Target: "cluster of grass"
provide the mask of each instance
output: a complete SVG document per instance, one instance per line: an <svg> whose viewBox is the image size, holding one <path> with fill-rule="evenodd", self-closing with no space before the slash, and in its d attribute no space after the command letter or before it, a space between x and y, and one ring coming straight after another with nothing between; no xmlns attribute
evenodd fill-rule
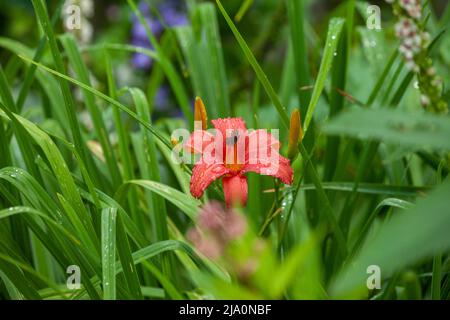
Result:
<svg viewBox="0 0 450 320"><path fill-rule="evenodd" d="M127 1L129 8L145 25L153 50L117 43L103 43L79 47L71 33L56 34L63 1L50 13L44 0L32 0L41 40L33 49L11 38L0 38L0 46L10 54L0 67L0 299L118 299L279 298L450 299L450 234L450 187L449 174L450 118L425 113L421 108L415 76L405 68L389 23L380 30L367 30L365 24L367 2L346 0L332 14L320 36L309 23L305 8L309 1L281 0L287 22L279 36L286 48L283 58L276 65L278 85L264 72L265 64L252 50L235 21L244 20L254 1L244 1L234 20L220 2L187 1L191 25L170 29L159 42L132 0ZM172 162L170 136L174 129L193 126L192 100L196 96L203 97L210 118L243 117L250 128L279 128L282 145L287 145L290 113L296 108L300 108L304 134L297 159L292 163L296 175L293 186L282 186L269 177L249 175L249 201L243 212L253 230L271 243L266 272L260 276L261 288L250 292L229 275L225 267L197 253L184 236L206 199L223 199L219 183L201 200L194 199L189 192L190 167ZM114 69L117 53L141 52L154 58L155 64L148 76L146 88L118 87ZM443 31L450 23L450 4L439 19L425 3L426 22L434 40L428 49L442 75L449 74L448 35ZM230 35L251 78L237 99L230 96L229 68L221 39L224 34ZM152 122L155 91L166 80L185 119L162 118ZM368 267L375 265L381 269L381 289L367 290ZM76 265L81 270L81 288L67 288L67 267ZM90 131L79 122L79 109L86 110L93 122ZM102 85L92 84L92 71L88 62L95 61L95 77L102 77Z"/></svg>

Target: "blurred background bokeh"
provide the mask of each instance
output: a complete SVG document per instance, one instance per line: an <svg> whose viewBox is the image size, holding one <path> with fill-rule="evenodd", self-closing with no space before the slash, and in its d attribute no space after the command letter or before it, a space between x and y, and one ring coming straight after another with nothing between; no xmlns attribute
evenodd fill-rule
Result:
<svg viewBox="0 0 450 320"><path fill-rule="evenodd" d="M238 16L243 0L226 0L224 4L228 12L235 17L237 24L259 61L263 62L265 70L275 85L281 81L278 71L282 68L287 46L288 29L286 8L283 0L255 0L242 19ZM143 27L133 15L126 1L88 0L71 0L66 3L72 2L80 5L83 17L81 32L75 32L80 45L88 45L106 43L127 43L146 48L151 48ZM30 0L1 0L0 5L0 37L15 39L32 48L36 47L39 40L39 31ZM233 35L228 31L223 19L219 19L221 33L230 88L230 93L234 100L247 100L246 93L252 85L254 75L235 43ZM151 0L149 5L144 1L140 1L139 7L157 36L161 37L166 29L189 23L186 0L167 0L163 1ZM145 86L146 74L150 72L152 67L151 57L141 54L117 54L115 64L119 76L120 85L132 85ZM334 0L316 0L307 2L309 28L308 33L311 43L319 41L317 35L323 33L329 19L343 8L344 1ZM156 117L182 115L175 105L168 85L161 85L154 94ZM385 21L392 17L392 12L383 0L370 2L381 7L381 18ZM448 0L435 0L431 2L437 17L441 14ZM0 48L0 62L8 61L11 53ZM52 15L57 7L58 1L46 1ZM180 69L184 68L181 54L176 54ZM55 28L61 32L65 29L61 21ZM360 16L356 16L359 24L364 24ZM317 61L318 57L311 56L311 61ZM95 63L88 64L95 71ZM311 50L312 55L317 51ZM312 70L313 74L318 70Z"/></svg>

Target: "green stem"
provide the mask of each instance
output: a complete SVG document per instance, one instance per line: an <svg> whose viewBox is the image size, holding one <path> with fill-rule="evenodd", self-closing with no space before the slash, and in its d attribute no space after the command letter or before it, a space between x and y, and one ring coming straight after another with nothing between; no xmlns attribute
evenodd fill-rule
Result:
<svg viewBox="0 0 450 320"><path fill-rule="evenodd" d="M340 254L345 257L347 254L347 246L345 238L343 233L337 221L335 213L323 188L319 177L313 165L308 166L308 173L312 181L316 188L317 194L320 200L324 205L325 209L325 213L331 225L334 232ZM303 144L299 144L299 149L304 161L309 162L310 158L308 153Z"/></svg>
<svg viewBox="0 0 450 320"><path fill-rule="evenodd" d="M432 300L440 300L441 298L441 289L442 269L442 256L443 255L439 254L434 257L433 264L432 289L431 287Z"/></svg>

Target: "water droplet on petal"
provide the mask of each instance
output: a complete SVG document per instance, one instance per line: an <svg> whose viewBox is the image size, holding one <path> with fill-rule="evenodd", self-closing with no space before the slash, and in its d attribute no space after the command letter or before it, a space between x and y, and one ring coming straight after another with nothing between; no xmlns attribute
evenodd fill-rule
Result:
<svg viewBox="0 0 450 320"><path fill-rule="evenodd" d="M215 167L215 169L214 167L212 171L215 173L219 173L223 170L222 169L221 167Z"/></svg>

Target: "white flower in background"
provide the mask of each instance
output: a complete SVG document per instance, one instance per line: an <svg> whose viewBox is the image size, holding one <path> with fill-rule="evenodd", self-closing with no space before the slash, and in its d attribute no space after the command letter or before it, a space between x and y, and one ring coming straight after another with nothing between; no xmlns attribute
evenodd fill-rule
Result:
<svg viewBox="0 0 450 320"><path fill-rule="evenodd" d="M89 22L87 19L82 19L83 26L80 30L79 41L84 44L90 43L93 37L93 26Z"/></svg>
<svg viewBox="0 0 450 320"><path fill-rule="evenodd" d="M82 12L85 17L89 17L89 18L93 17L94 13L94 1L92 0L69 0L67 1L78 2Z"/></svg>
<svg viewBox="0 0 450 320"><path fill-rule="evenodd" d="M419 68L415 61L415 57L428 45L430 37L428 33L420 30L417 25L412 19L408 18L403 18L396 24L395 29L396 35L401 42L399 50L405 58L407 67L415 72L419 72Z"/></svg>
<svg viewBox="0 0 450 320"><path fill-rule="evenodd" d="M396 24L395 29L397 37L399 38L401 42L399 50L402 54L406 60L406 64L409 69L418 72L419 68L414 60L415 55L421 51L423 42L422 36L420 31L415 23L411 19L403 18Z"/></svg>
<svg viewBox="0 0 450 320"><path fill-rule="evenodd" d="M93 27L88 18L93 17L94 13L94 0L66 0L63 9L63 16L64 26L67 31L72 32L81 44L86 44L90 43L93 37Z"/></svg>
<svg viewBox="0 0 450 320"><path fill-rule="evenodd" d="M392 4L397 4L412 18L416 19L420 19L422 16L422 7L420 1L421 0L385 0L387 3Z"/></svg>
<svg viewBox="0 0 450 320"><path fill-rule="evenodd" d="M400 5L411 17L416 19L420 19L422 15L422 8L420 3L419 0L400 0Z"/></svg>
<svg viewBox="0 0 450 320"><path fill-rule="evenodd" d="M384 0L388 3L392 5L394 14L399 18L395 28L396 37L400 40L399 51L403 57L407 68L415 73L417 77L421 94L420 101L423 107L432 112L445 114L448 113L448 104L442 95L443 87L442 79L438 76L436 70L433 66L433 60L428 54L428 48L431 42L431 35L425 30L425 26L421 20L423 7L420 0Z"/></svg>
<svg viewBox="0 0 450 320"><path fill-rule="evenodd" d="M427 106L431 103L429 102L431 102L429 97L425 95L421 95L421 102L422 106L426 107Z"/></svg>

